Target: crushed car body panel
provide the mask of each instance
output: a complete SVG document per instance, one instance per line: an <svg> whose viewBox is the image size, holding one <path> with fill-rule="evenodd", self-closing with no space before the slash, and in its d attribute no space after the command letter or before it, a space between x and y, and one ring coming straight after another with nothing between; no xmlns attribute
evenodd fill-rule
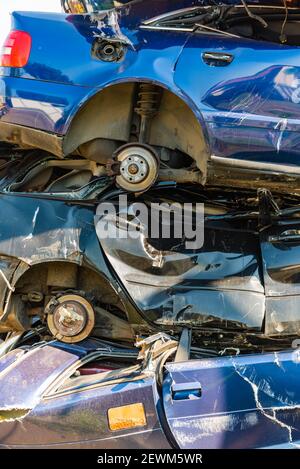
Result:
<svg viewBox="0 0 300 469"><path fill-rule="evenodd" d="M264 2L248 1L249 8L239 1L208 2L183 1L130 2L120 8L82 14L59 14L15 13L13 17L13 29L27 31L32 37L33 45L28 63L21 69L1 67L0 90L1 102L0 131L1 139L18 145L22 148L40 148L63 158L78 150L87 158L91 157L90 150L79 148L96 140L108 139L116 146L133 141L132 128L138 124L132 115L141 110L136 106L137 84L147 83L158 88L164 95L156 116L151 114L151 129L145 143L171 151L179 150L192 158L200 172L194 182L218 181L224 185L228 177L232 186L242 186L240 172L247 181L257 175L271 187L278 189L278 177L293 184L293 191L299 192L299 46L299 3L290 3L287 11L282 1ZM186 122L185 128L179 129L179 122ZM172 173L167 176L171 180L176 176ZM194 176L190 170L189 183ZM281 191L286 187L281 181Z"/></svg>
<svg viewBox="0 0 300 469"><path fill-rule="evenodd" d="M13 351L9 354L1 359L1 368L0 379L2 379L0 405L0 422L2 412L6 411L8 419L10 409L14 410L23 409L28 411L35 407L52 382L66 369L78 360L78 356L58 348L52 348L45 344L45 347L34 348L30 351L23 350ZM10 365L10 354L12 354L11 361L14 360Z"/></svg>
<svg viewBox="0 0 300 469"><path fill-rule="evenodd" d="M165 448L299 448L300 435L299 354L300 315L299 128L299 46L300 2L275 2L205 1L177 0L129 1L119 8L91 8L78 14L13 13L13 28L30 36L27 62L20 67L9 66L9 46L0 63L0 136L0 160L0 340L0 447ZM188 204L190 209L188 232L178 234ZM195 223L204 236L200 244L192 244ZM179 207L180 222L173 214L174 206ZM132 346L137 335L140 354ZM108 201L109 211L102 211Z"/></svg>
<svg viewBox="0 0 300 469"><path fill-rule="evenodd" d="M129 294L146 317L159 327L190 326L195 329L206 327L224 327L228 330L260 331L266 335L276 336L297 334L299 330L298 277L299 225L296 218L293 222L282 219L275 222L271 228L266 227L261 231L257 225L224 213L216 216L207 214L204 225L204 244L198 248L189 249L186 245L187 237L176 237L173 229L177 220L171 222L171 228L167 237L163 236L164 225L162 221L158 239L152 239L147 225L145 230L144 218L136 212L135 205L133 201L124 212L123 206L115 215L106 216L105 232L106 236L102 236L101 226L97 230L100 243L114 270ZM159 192L161 199L169 196L173 204L191 201L178 187L178 195L172 195L168 190ZM132 215L136 215L131 222L141 229L133 239L124 235L130 227ZM174 208L174 204L164 210L169 214L165 220L171 220ZM153 223L159 218L159 212L151 213ZM144 195L143 201L151 200L151 195ZM206 211L214 208L206 203ZM185 205L181 204L181 209L183 214Z"/></svg>
<svg viewBox="0 0 300 469"><path fill-rule="evenodd" d="M10 396L5 392L0 401L6 403L6 413L0 408L0 448L37 448L41 447L126 449L131 448L171 448L190 449L215 448L297 448L299 440L299 351L267 354L193 359L181 362L173 360L178 344L162 333L140 342L141 351L137 360L137 354L130 349L96 340L85 341L75 346L55 342L22 347L11 352L2 363L0 379L6 382L2 389L7 389L6 380L15 384ZM119 427L112 427L112 419L123 407L142 408L143 418L136 420L134 415L123 421L120 413ZM132 361L132 366L125 368L122 361L113 365L113 357ZM25 391L21 384L28 380L31 384ZM162 395L158 389L158 380L162 378ZM7 403L12 401L13 405L7 409ZM31 366L37 362L37 368ZM44 370L39 369L44 363Z"/></svg>
<svg viewBox="0 0 300 469"><path fill-rule="evenodd" d="M250 356L236 356L171 364L166 365L168 374L164 384L164 401L167 419L172 432L180 448L185 449L211 448L216 449L277 448L275 447L298 448L300 435L299 352L290 352Z"/></svg>
<svg viewBox="0 0 300 469"><path fill-rule="evenodd" d="M118 286L110 275L99 249L99 245L94 227L94 214L93 205L70 205L64 201L1 195L1 214L7 213L10 217L9 222L3 223L0 238L0 245L1 259L0 266L1 300L0 328L2 332L13 329L20 330L29 326L27 320L23 321L25 317L22 305L18 300L14 307L14 300L15 288L22 277L34 267L45 266L53 271L51 283L57 284L59 272L61 272L62 283L68 282L67 265L70 270L69 286L77 286L76 269L85 267L101 274L102 278L110 278L110 285ZM41 274L37 272L37 278L33 281L31 289L36 291L46 286L47 280L41 278ZM16 311L11 318L12 310ZM74 270L75 279L73 281L73 274Z"/></svg>
<svg viewBox="0 0 300 469"><path fill-rule="evenodd" d="M45 323L57 309L61 321L66 313L64 306L70 301L79 302L96 321L86 333L86 337L92 332L119 340L133 340L126 321L137 334L160 330L181 332L182 327L193 327L193 342L214 346L219 351L231 345L244 350L259 350L263 347L279 350L298 336L300 320L298 303L299 283L298 279L299 227L297 206L284 209L261 220L260 203L250 194L219 194L214 191L199 193L186 186L178 186L175 193L173 188L161 186L129 202L129 206L118 205L118 199L112 207L116 209L112 217L99 217L99 202L82 199L75 201L57 199L54 194L6 194L1 196L2 213L10 213L10 220L2 226L0 236L1 272L1 332L22 331L32 328L34 317ZM183 208L185 202L200 203L204 210L204 244L197 247L188 248L184 237L177 238L172 230L167 238L156 238L140 230L133 240L125 231L135 223L143 226L138 217L133 220L135 202L143 202L146 208L154 200L164 200ZM110 188L103 196L104 200L111 200ZM153 221L159 220L159 213L151 213ZM50 321L50 330L56 337L56 329ZM104 223L106 235L99 228L99 222ZM161 222L157 230L166 229Z"/></svg>
<svg viewBox="0 0 300 469"><path fill-rule="evenodd" d="M114 366L109 364L114 356L120 355L124 359L137 356L132 350L91 340L75 346L64 346L56 342L46 345L38 345L26 351L18 349L18 357L13 365L7 365L0 375L6 391L0 401L7 407L10 401L14 410L9 418L8 411L1 422L1 407L0 412L0 448L36 448L41 447L72 448L135 448L140 447L171 448L162 429L158 416L158 397L154 372L145 375L137 366L127 370L114 371ZM143 405L144 421L127 423L127 427L111 430L108 416L110 410L125 406L135 406L135 404ZM28 411L21 417L16 411L24 408ZM14 383L13 389L10 388L10 382ZM24 393L25 383L29 382ZM10 389L12 397L7 395ZM17 386L19 378L21 386ZM104 360L102 365L101 356Z"/></svg>

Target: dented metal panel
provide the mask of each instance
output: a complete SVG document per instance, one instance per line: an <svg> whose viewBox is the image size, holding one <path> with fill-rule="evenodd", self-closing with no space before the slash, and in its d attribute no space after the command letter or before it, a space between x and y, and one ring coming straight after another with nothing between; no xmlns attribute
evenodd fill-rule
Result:
<svg viewBox="0 0 300 469"><path fill-rule="evenodd" d="M266 307L265 330L266 334L279 336L283 334L294 334L298 335L300 331L300 320L298 312L300 307L300 274L298 258L300 251L300 226L295 219L295 223L282 223L278 226L274 226L263 232L262 237L262 252L266 298Z"/></svg>
<svg viewBox="0 0 300 469"><path fill-rule="evenodd" d="M61 344L55 342L33 347L26 351L18 350L19 357L12 356L16 360L12 366L6 358L6 367L0 375L0 382L5 380L5 390L0 399L0 448L27 448L50 447L63 448L120 448L124 449L142 447L171 448L159 418L159 401L155 373L149 370L147 374L139 367L133 367L115 374L117 379L104 372L92 375L74 374L76 367L71 367L80 359L87 361L102 355L109 360L113 355L118 353L125 357L136 357L136 351L92 340L83 342L77 346ZM145 414L145 421L139 426L134 428L110 430L107 410L131 404L142 403ZM77 362L77 368L83 367L83 362ZM46 389L50 390L45 397Z"/></svg>
<svg viewBox="0 0 300 469"><path fill-rule="evenodd" d="M206 448L223 449L260 448L284 445L298 449L300 441L300 368L299 353L295 351L282 353L232 357L193 361L187 363L171 364L166 365L168 373L163 389L165 410L169 426L176 441L181 449L197 449Z"/></svg>
<svg viewBox="0 0 300 469"><path fill-rule="evenodd" d="M185 239L179 240L175 238L151 240L145 237L142 231L136 239L127 238L120 218L112 218L108 223L108 233L116 229L117 237L107 236L100 241L105 253L129 294L148 320L160 326L189 325L195 328L209 326L237 329L250 329L258 331L262 330L265 313L265 299L260 258L260 247L259 238L255 233L229 223L221 222L207 222L205 226L204 247L194 250L186 250Z"/></svg>
<svg viewBox="0 0 300 469"><path fill-rule="evenodd" d="M0 296L0 324L1 332L6 332L12 330L27 330L29 326L28 317L24 310L25 303L14 295L16 285L25 272L38 265L46 266L55 262L67 262L69 267L84 266L94 270L104 277L110 276L100 251L98 242L94 227L94 211L93 206L74 204L51 199L2 195L0 201L0 211L9 215L9 222L2 223L0 235L0 246L2 274L0 272L0 285L2 285ZM63 280L56 289L63 288Z"/></svg>
<svg viewBox="0 0 300 469"><path fill-rule="evenodd" d="M35 407L48 388L59 375L78 360L78 356L76 352L70 353L61 349L51 347L45 344L22 353L19 352L18 357L13 351L12 353L15 360L11 365L7 364L7 357L1 358L1 364L4 360L4 365L0 375L0 382L2 380L0 402L0 416L2 411L10 412L8 410L24 409L29 411Z"/></svg>

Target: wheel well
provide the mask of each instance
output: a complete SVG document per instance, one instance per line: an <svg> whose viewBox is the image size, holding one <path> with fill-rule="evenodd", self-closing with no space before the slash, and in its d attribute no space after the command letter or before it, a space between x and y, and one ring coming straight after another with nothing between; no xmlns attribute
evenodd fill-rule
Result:
<svg viewBox="0 0 300 469"><path fill-rule="evenodd" d="M91 334L96 337L133 343L134 337L133 331L129 323L125 308L119 296L108 281L99 273L87 267L68 262L47 262L32 267L21 276L16 284L14 292L10 299L8 312L5 323L1 324L0 332L19 331L23 332L33 327L42 325L41 333L48 336L46 325L51 334L59 340L69 343L75 343L85 339Z"/></svg>
<svg viewBox="0 0 300 469"><path fill-rule="evenodd" d="M87 267L67 262L49 262L36 265L27 270L19 279L15 287L15 294L20 295L30 304L31 293L40 293L43 298L43 302L47 300L47 296L52 294L53 291L63 291L74 290L83 292L85 296L93 298L95 302L112 307L120 311L124 311L124 307L115 291L111 285L102 275Z"/></svg>
<svg viewBox="0 0 300 469"><path fill-rule="evenodd" d="M114 85L104 89L87 102L74 118L63 141L63 151L66 156L79 150L80 155L90 159L100 158L92 156L102 148L103 155L99 162L105 162L117 147L132 140L131 139L132 126L138 83L131 82ZM178 96L162 87L157 86L162 94L159 110L152 120L148 144L178 151L190 156L205 177L208 157L208 149L206 144L202 127L190 107ZM94 145L100 138L101 146L97 145L94 152L89 144Z"/></svg>

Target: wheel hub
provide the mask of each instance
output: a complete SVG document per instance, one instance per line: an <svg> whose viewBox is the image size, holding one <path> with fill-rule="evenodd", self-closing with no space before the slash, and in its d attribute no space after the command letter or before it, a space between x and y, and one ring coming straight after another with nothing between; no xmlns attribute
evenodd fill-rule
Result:
<svg viewBox="0 0 300 469"><path fill-rule="evenodd" d="M155 183L158 176L159 164L159 159L155 151L150 146L139 144L128 144L118 149L114 156L114 160L119 164L119 173L116 178L116 182L119 187L130 192L142 192L147 190Z"/></svg>
<svg viewBox="0 0 300 469"><path fill-rule="evenodd" d="M53 319L55 327L61 332L61 334L67 337L73 337L81 333L85 326L87 321L87 313L83 306L77 302L73 301L63 303L56 308L53 313Z"/></svg>
<svg viewBox="0 0 300 469"><path fill-rule="evenodd" d="M89 336L95 324L95 316L94 311L90 303L79 295L66 295L59 298L53 303L48 306L49 313L47 318L48 326L54 337L64 342L71 343L79 342Z"/></svg>
<svg viewBox="0 0 300 469"><path fill-rule="evenodd" d="M129 183L137 184L145 180L149 172L149 165L147 161L144 157L137 155L128 156L121 164L120 170L122 177Z"/></svg>

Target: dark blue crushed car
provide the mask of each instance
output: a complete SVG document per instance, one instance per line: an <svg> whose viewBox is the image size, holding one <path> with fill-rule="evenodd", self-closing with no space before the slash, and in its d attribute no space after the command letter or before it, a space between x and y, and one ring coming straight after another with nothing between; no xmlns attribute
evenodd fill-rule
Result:
<svg viewBox="0 0 300 469"><path fill-rule="evenodd" d="M190 1L186 0L64 1L65 14L14 13L12 32L5 43L1 59L0 84L0 448L29 447L160 448L298 448L300 443L300 392L299 363L300 307L299 134L300 98L299 45L300 1ZM204 245L188 248L185 238L176 237L172 206L183 208L187 204L204 206ZM149 207L163 201L171 228L169 237L163 237L164 219L160 219L159 237L139 229L134 239L124 236L130 224L144 225L134 210L137 202ZM115 213L99 217L99 207L110 201ZM104 236L98 226L103 219L108 232L118 236ZM191 225L197 219L197 209L192 210ZM120 203L127 196L128 205Z"/></svg>

